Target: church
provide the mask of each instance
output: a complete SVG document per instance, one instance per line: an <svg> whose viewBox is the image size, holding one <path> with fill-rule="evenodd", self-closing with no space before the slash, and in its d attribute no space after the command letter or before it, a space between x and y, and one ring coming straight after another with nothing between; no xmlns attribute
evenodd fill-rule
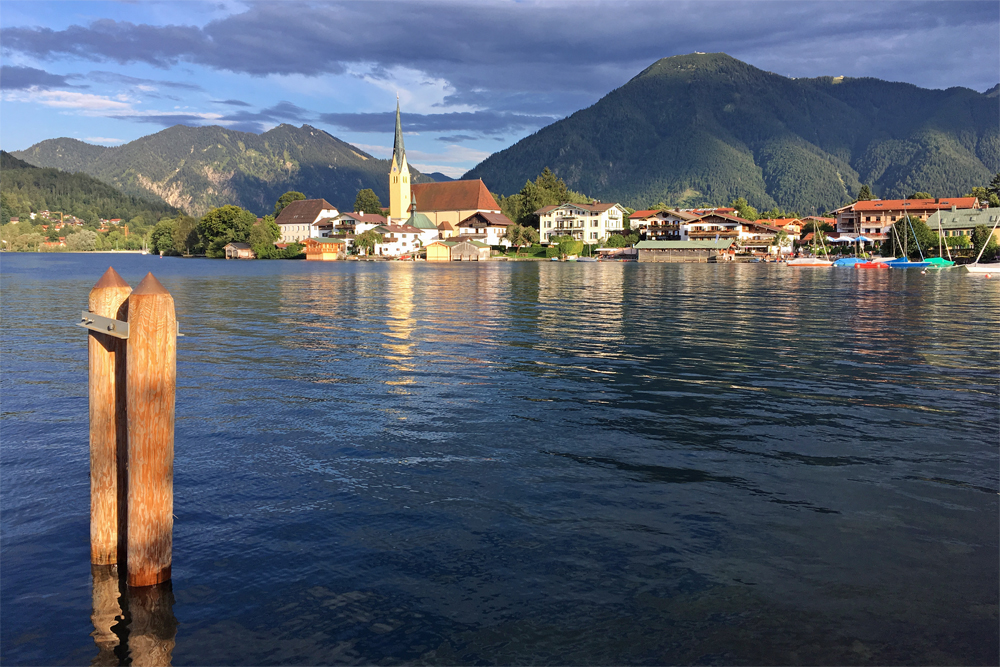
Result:
<svg viewBox="0 0 1000 667"><path fill-rule="evenodd" d="M411 218L427 227L429 222L442 232L459 228L462 221L477 214L492 214L494 219L502 218L508 224L512 223L501 215L500 207L481 180L466 180L413 184L405 152L398 99L393 153L389 177L390 201L390 220L400 222Z"/></svg>

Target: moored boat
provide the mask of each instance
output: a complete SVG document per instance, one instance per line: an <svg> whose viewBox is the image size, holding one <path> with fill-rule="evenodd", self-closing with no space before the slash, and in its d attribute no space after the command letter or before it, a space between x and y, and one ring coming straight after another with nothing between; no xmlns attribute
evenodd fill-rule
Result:
<svg viewBox="0 0 1000 667"><path fill-rule="evenodd" d="M851 268L858 264L867 262L867 259L861 258L851 257L853 258L841 258L834 261L833 264L834 267L844 267Z"/></svg>
<svg viewBox="0 0 1000 667"><path fill-rule="evenodd" d="M830 267L833 265L833 261L820 259L815 257L808 257L806 258L798 258L789 260L785 263L789 266L798 267Z"/></svg>
<svg viewBox="0 0 1000 667"><path fill-rule="evenodd" d="M889 268L888 264L883 261L877 261L874 260L866 262L861 262L854 265L854 268L859 269L887 269Z"/></svg>

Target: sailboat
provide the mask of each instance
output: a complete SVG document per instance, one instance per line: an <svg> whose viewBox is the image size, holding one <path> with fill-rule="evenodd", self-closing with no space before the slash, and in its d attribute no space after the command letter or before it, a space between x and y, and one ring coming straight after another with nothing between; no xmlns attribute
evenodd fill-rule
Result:
<svg viewBox="0 0 1000 667"><path fill-rule="evenodd" d="M785 261L787 266L796 267L832 267L833 261L816 257L803 257ZM815 251L815 237L819 236L824 255L827 255L825 246L822 236L825 232L814 222L813 228L814 242L813 248Z"/></svg>
<svg viewBox="0 0 1000 667"><path fill-rule="evenodd" d="M966 271L970 273L983 274L1000 273L1000 263L986 264L980 264L979 261L989 243L989 238L987 238L974 263L965 265ZM1000 226L1000 216L998 216L993 228L990 233L991 237L995 232L999 224Z"/></svg>
<svg viewBox="0 0 1000 667"><path fill-rule="evenodd" d="M907 237L904 237L903 243L900 243L903 253L901 257L884 262L891 268L903 269L910 268L923 268L929 266L929 262L925 261L924 257L908 214L907 213L906 220L914 237L921 258L921 262L914 262L909 260L906 246ZM898 243L898 233L893 225L894 240Z"/></svg>
<svg viewBox="0 0 1000 667"><path fill-rule="evenodd" d="M941 270L953 268L955 264L950 255L950 248L944 240L940 211L938 214L939 238L939 256L927 259L930 265L926 268L931 269ZM942 255L942 244L948 255L948 260L945 260Z"/></svg>

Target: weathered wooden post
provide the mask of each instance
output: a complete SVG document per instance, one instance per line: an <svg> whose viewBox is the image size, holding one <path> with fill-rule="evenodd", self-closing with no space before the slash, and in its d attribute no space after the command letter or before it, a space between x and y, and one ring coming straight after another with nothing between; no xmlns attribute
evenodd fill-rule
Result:
<svg viewBox="0 0 1000 667"><path fill-rule="evenodd" d="M91 488L91 563L97 565L118 564L119 528L124 518L121 505L124 499L125 458L127 445L125 393L126 341L110 334L91 331L88 340L89 366L90 458ZM114 320L127 321L127 300L132 288L110 267L92 289L89 295L89 309L91 313Z"/></svg>
<svg viewBox="0 0 1000 667"><path fill-rule="evenodd" d="M128 472L127 495L127 581L129 586L150 586L167 581L171 578L174 422L176 375L176 346L177 328L172 297L152 274L148 273L128 298L129 337L127 361Z"/></svg>

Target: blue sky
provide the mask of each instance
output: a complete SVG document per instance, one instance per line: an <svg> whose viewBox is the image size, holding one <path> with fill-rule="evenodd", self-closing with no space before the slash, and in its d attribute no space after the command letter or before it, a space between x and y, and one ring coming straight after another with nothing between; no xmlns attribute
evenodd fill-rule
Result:
<svg viewBox="0 0 1000 667"><path fill-rule="evenodd" d="M802 2L761 0L748 2L564 2L545 1L319 2L96 2L4 0L0 7L0 147L17 151L45 139L66 136L101 145L117 145L177 124L220 126L259 133L282 123L316 126L381 158L390 156L396 94L402 105L408 157L419 169L459 176L489 155L544 126L593 103L659 58L698 51L725 53L763 69L790 77L867 76L937 88L963 86L984 92L1000 81L1000 2Z"/></svg>

